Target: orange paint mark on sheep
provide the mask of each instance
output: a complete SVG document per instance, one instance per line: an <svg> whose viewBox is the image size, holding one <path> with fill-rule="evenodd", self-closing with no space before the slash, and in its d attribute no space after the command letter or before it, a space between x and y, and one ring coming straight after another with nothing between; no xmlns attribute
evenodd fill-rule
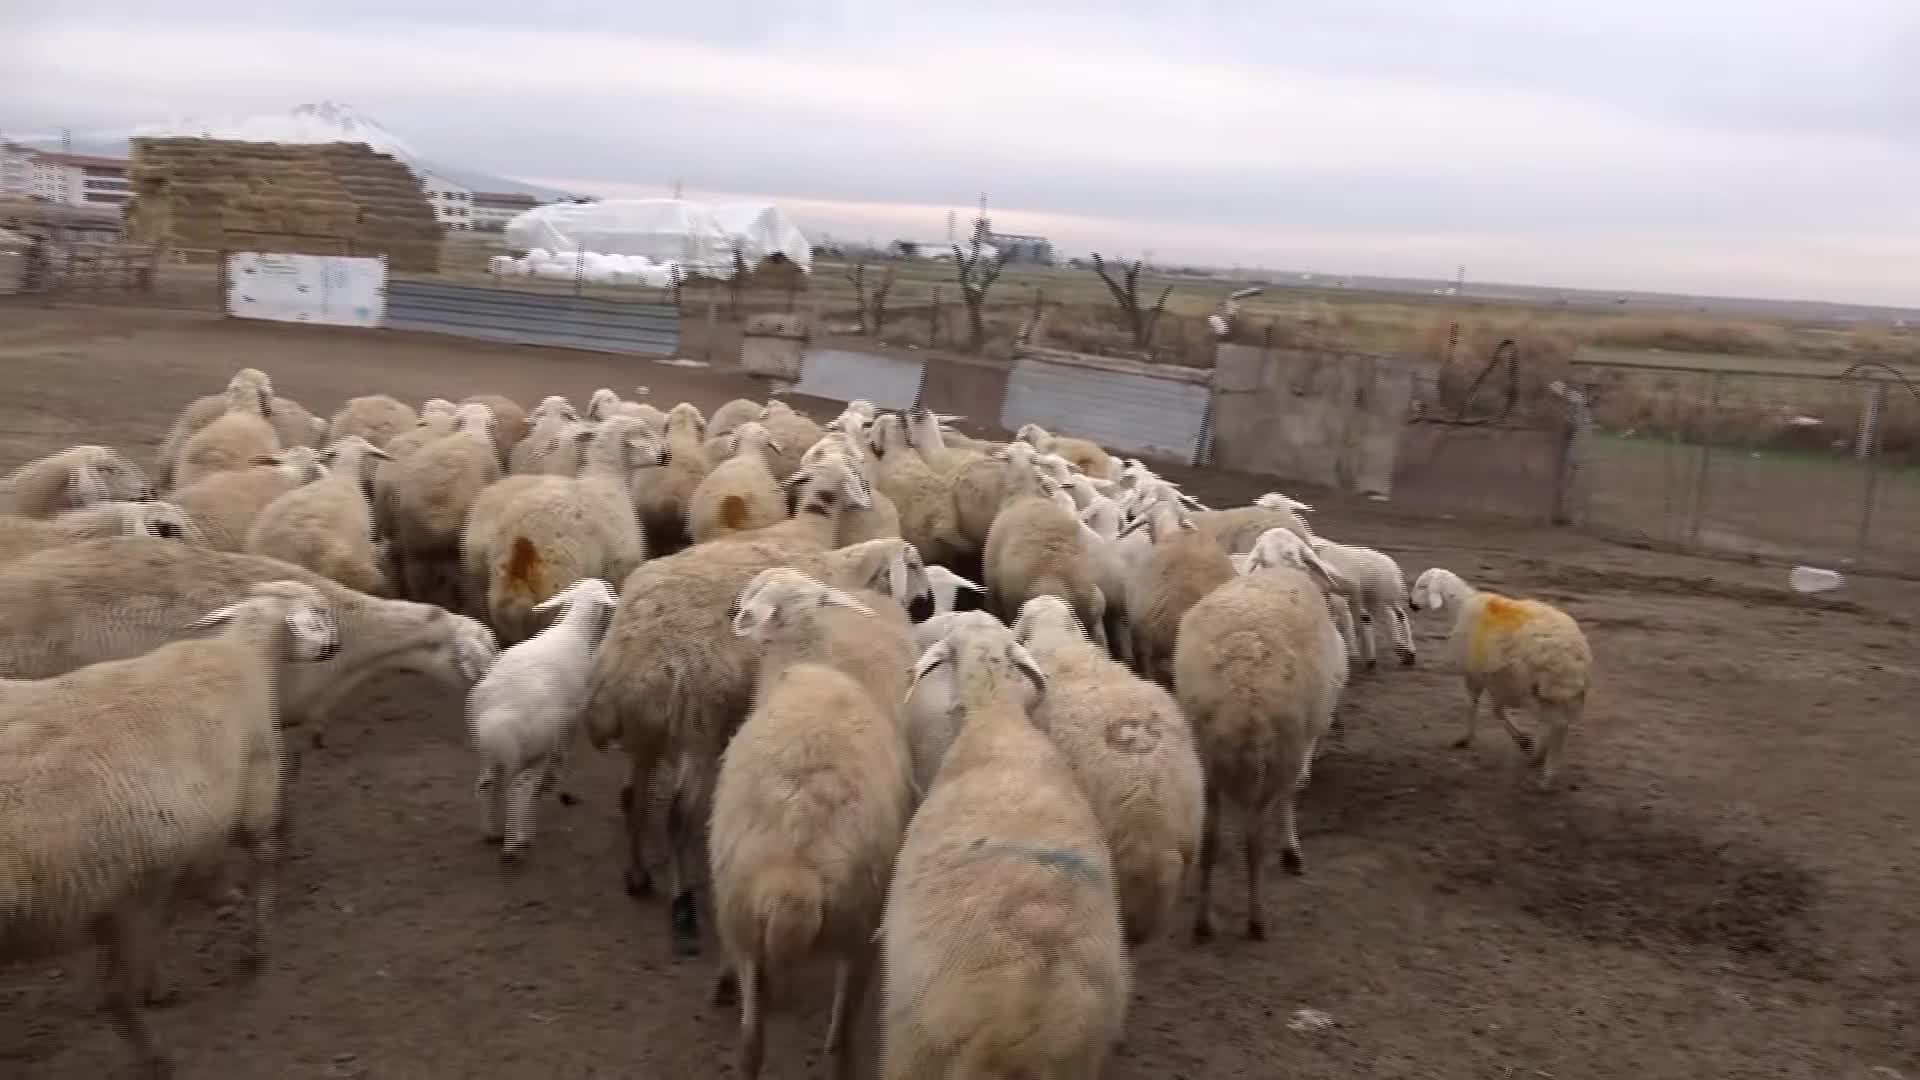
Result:
<svg viewBox="0 0 1920 1080"><path fill-rule="evenodd" d="M1530 601L1516 600L1490 593L1486 598L1473 625L1469 639L1469 664L1476 667L1485 666L1495 638L1505 636L1533 619L1540 605Z"/></svg>
<svg viewBox="0 0 1920 1080"><path fill-rule="evenodd" d="M511 547L506 572L507 588L528 595L535 595L538 591L538 579L545 565L535 546L524 535L515 538Z"/></svg>
<svg viewBox="0 0 1920 1080"><path fill-rule="evenodd" d="M749 514L745 499L736 495L728 495L722 499L719 509L719 517L722 527L731 530L741 530L747 527Z"/></svg>

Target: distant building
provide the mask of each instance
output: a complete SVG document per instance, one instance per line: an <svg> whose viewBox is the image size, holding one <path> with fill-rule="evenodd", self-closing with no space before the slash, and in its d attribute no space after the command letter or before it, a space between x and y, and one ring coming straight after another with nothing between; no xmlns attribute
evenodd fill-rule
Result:
<svg viewBox="0 0 1920 1080"><path fill-rule="evenodd" d="M128 160L96 156L42 151L34 154L30 165L29 194L50 201L72 206L117 208L125 205L132 193L127 174Z"/></svg>
<svg viewBox="0 0 1920 1080"><path fill-rule="evenodd" d="M0 198L20 198L33 194L33 164L36 153L30 148L9 142L0 141Z"/></svg>
<svg viewBox="0 0 1920 1080"><path fill-rule="evenodd" d="M539 201L532 196L521 193L475 192L471 195L472 215L472 227L475 231L496 232L502 231L507 223L518 215L539 205Z"/></svg>
<svg viewBox="0 0 1920 1080"><path fill-rule="evenodd" d="M118 208L105 205L77 206L31 198L0 199L0 227L29 236L39 236L58 244L93 243L115 243L122 237L122 215Z"/></svg>
<svg viewBox="0 0 1920 1080"><path fill-rule="evenodd" d="M474 205L474 192L469 188L444 177L428 172L417 175L438 223L450 231L470 231L475 228Z"/></svg>
<svg viewBox="0 0 1920 1080"><path fill-rule="evenodd" d="M1054 247L1049 239L1039 236L987 232L984 240L996 250L1000 260L1007 263L1027 263L1051 265L1056 261Z"/></svg>

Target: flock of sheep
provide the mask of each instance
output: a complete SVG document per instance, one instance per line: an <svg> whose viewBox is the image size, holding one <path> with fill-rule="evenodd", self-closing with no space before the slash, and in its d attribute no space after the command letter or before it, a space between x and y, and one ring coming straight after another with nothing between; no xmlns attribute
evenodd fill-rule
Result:
<svg viewBox="0 0 1920 1080"><path fill-rule="evenodd" d="M373 678L413 672L465 698L484 835L510 864L527 857L541 799L557 792L576 735L628 756L626 890L647 895L662 864L674 952L699 953L703 895L724 955L715 998L739 1003L744 1074L758 1075L770 989L813 958L837 965L829 1045L847 1076L853 1035L875 988L886 1077L1096 1077L1123 1028L1133 950L1167 931L1197 867L1196 940L1212 936L1211 886L1222 813L1235 810L1246 842L1247 935L1264 939L1263 868L1272 824L1286 871L1304 872L1294 810L1352 671L1377 665L1377 630L1404 664L1415 662L1409 608L1454 611L1453 645L1469 694L1464 746L1484 695L1546 787L1585 702L1591 654L1574 620L1549 605L1480 591L1439 567L1407 585L1390 556L1315 535L1303 504L1273 493L1237 509L1209 510L1140 462L1030 426L1005 445L963 437L925 408L886 414L857 401L824 427L779 401L665 410L600 389L580 412L561 396L524 408L492 394L413 407L387 396L354 398L323 422L249 368L181 413L148 474L108 447L77 446L19 468L0 490L0 725L0 961L95 944L105 958L107 1012L150 1074L168 1072L141 1010L161 990L151 951L167 901L185 889L220 898L228 848L247 852L248 963L263 957L298 770L284 727L323 717ZM650 851L655 797L665 805L665 852Z"/></svg>

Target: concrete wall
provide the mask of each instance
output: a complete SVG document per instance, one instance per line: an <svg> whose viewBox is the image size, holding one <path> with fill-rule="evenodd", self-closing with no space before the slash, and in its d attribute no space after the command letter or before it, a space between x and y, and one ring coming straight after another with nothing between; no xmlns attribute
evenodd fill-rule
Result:
<svg viewBox="0 0 1920 1080"><path fill-rule="evenodd" d="M1386 495L1394 491L1396 454L1415 387L1415 367L1397 359L1360 354L1267 350L1255 346L1230 344L1219 347L1214 375L1212 464L1231 470L1270 475L1333 488Z"/></svg>
<svg viewBox="0 0 1920 1080"><path fill-rule="evenodd" d="M1519 518L1543 522L1557 520L1571 430L1567 425L1524 427L1461 424L1427 420L1406 425L1394 474L1394 502L1402 506L1438 514L1462 513Z"/></svg>

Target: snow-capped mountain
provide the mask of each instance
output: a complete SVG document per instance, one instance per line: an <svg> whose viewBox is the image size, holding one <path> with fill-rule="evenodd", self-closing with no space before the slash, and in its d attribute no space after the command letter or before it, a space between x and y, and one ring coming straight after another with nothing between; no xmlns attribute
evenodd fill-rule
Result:
<svg viewBox="0 0 1920 1080"><path fill-rule="evenodd" d="M424 159L402 139L375 120L342 103L325 101L299 105L287 112L223 118L179 117L168 121L140 124L122 136L103 133L72 138L72 148L78 152L124 157L130 153L128 138L142 136L180 136L288 143L358 142L406 162L417 174L428 172L476 191L524 193L547 201L569 197L569 193L496 175L446 165ZM45 137L26 137L21 140L44 147L52 141Z"/></svg>

